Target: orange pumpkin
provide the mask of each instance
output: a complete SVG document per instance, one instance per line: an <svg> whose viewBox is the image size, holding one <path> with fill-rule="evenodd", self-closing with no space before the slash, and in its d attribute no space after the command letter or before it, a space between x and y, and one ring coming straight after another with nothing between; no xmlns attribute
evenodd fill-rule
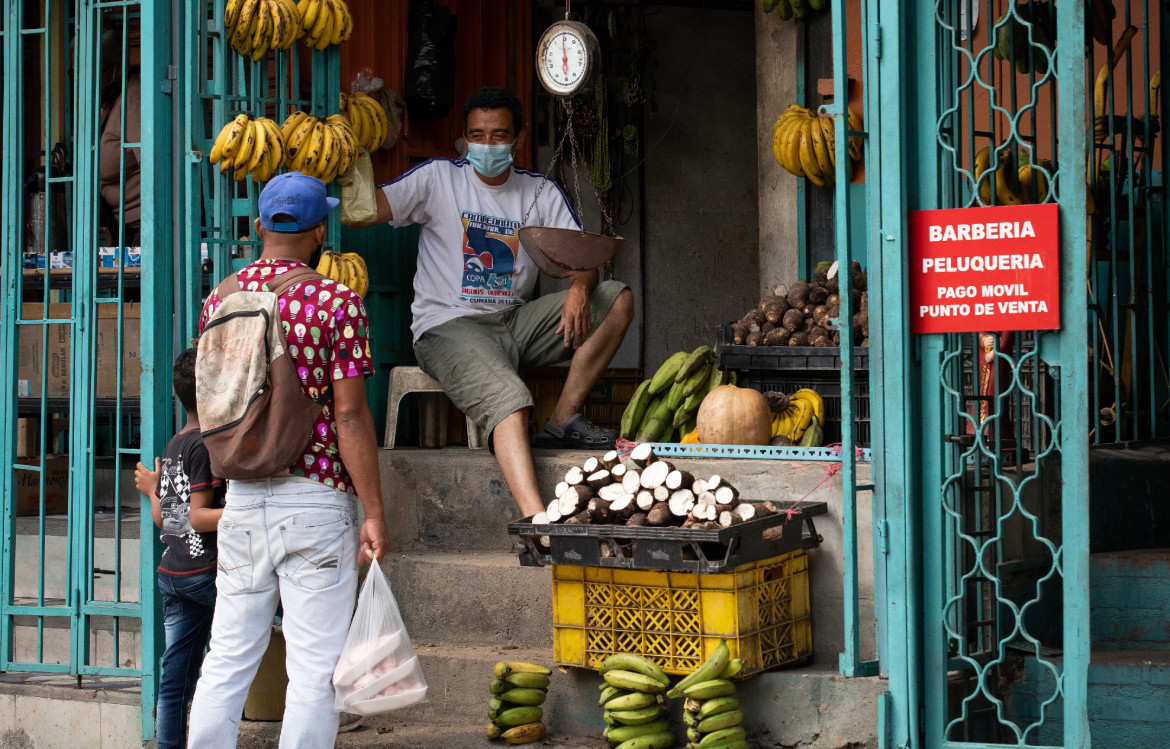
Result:
<svg viewBox="0 0 1170 749"><path fill-rule="evenodd" d="M712 390L703 400L698 413L697 426L699 440L704 444L757 445L768 445L771 437L771 412L763 395L751 388L739 388L734 385L723 385Z"/></svg>

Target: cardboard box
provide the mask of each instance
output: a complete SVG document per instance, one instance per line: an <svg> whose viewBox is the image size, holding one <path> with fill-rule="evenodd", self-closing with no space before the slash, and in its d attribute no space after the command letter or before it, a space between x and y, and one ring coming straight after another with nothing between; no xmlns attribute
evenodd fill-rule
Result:
<svg viewBox="0 0 1170 749"><path fill-rule="evenodd" d="M22 417L17 419L16 446L17 455L39 455L40 419Z"/></svg>
<svg viewBox="0 0 1170 749"><path fill-rule="evenodd" d="M19 397L40 397L42 371L47 370L47 397L67 397L70 391L71 377L70 326L62 324L48 324L48 348L42 351L43 327L35 325L20 326L18 393ZM117 308L110 304L98 304L96 375L97 396L112 397L117 393ZM141 361L140 356L140 304L126 302L123 306L124 326L122 358L123 364L123 397L137 397L140 393ZM66 304L50 304L48 319L67 319L71 313L71 306ZM22 312L23 320L40 319L44 308L39 304L24 304Z"/></svg>
<svg viewBox="0 0 1170 749"><path fill-rule="evenodd" d="M69 455L46 455L43 476L45 480L45 514L50 515L66 514L68 505ZM40 500L41 474L24 470L16 470L16 516L37 516L40 510ZM21 465L37 465L39 461L34 457L17 458L17 463Z"/></svg>
<svg viewBox="0 0 1170 749"><path fill-rule="evenodd" d="M99 247L99 268L116 268L121 263L128 268L134 268L141 267L141 252L140 247Z"/></svg>

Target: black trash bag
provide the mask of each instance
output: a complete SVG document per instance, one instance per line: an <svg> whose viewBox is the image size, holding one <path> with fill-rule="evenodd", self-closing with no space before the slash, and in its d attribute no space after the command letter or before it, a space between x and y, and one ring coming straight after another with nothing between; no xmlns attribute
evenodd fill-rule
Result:
<svg viewBox="0 0 1170 749"><path fill-rule="evenodd" d="M406 98L411 119L419 121L445 117L454 107L456 63L455 49L456 15L448 8L440 5L434 0L415 0L410 11L408 23L409 33L408 64L406 80Z"/></svg>

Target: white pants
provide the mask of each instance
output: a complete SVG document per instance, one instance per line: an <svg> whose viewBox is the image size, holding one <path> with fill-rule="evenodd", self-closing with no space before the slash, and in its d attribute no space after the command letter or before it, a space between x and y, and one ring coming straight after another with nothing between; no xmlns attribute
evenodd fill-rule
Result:
<svg viewBox="0 0 1170 749"><path fill-rule="evenodd" d="M247 693L267 646L278 603L283 603L282 627L287 649L288 689L280 745L281 749L325 749L334 746L338 724L331 679L344 643L356 599L357 533L352 496L308 480L278 478L267 480L229 483L224 513L218 527L218 555L217 596L209 649L192 703L188 746L192 749L234 749Z"/></svg>

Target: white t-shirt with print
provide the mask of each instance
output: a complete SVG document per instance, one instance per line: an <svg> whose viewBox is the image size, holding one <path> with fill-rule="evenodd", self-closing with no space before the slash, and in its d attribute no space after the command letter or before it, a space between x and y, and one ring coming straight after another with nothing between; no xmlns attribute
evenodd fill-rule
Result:
<svg viewBox="0 0 1170 749"><path fill-rule="evenodd" d="M427 330L457 317L498 312L525 301L532 293L540 270L520 246L518 232L541 183L545 183L525 225L564 228L581 227L561 188L549 177L513 167L506 183L494 187L483 182L466 159L432 159L416 166L382 188L391 208L394 227L421 224L417 270L415 277L412 332L415 342Z"/></svg>

